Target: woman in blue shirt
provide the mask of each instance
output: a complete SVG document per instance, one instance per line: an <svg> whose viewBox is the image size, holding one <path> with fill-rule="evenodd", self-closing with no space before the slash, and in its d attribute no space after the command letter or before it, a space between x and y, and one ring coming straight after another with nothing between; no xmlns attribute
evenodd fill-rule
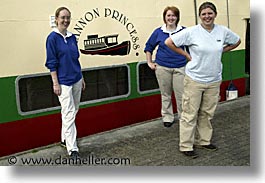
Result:
<svg viewBox="0 0 265 183"><path fill-rule="evenodd" d="M147 42L144 50L146 54L147 63L150 68L155 71L161 94L161 98L162 106L161 110L162 120L165 127L170 127L174 122L174 117L172 105L172 100L171 98L173 90L175 95L177 106L178 114L179 118L182 111L181 103L182 101L183 85L183 81L185 73L186 58L181 55L176 53L167 47L164 42L169 36L173 34L177 34L185 28L182 26L178 25L180 18L180 12L178 8L173 6L164 8L163 15L164 25L154 30ZM158 45L158 49L156 55L154 63L152 59L153 52ZM184 47L181 48L184 49Z"/></svg>
<svg viewBox="0 0 265 183"><path fill-rule="evenodd" d="M49 69L51 74L53 85L53 89L54 93L58 96L61 106L62 125L61 134L61 144L66 146L69 155L74 158L79 156L79 151L76 140L77 132L75 124L75 120L77 112L78 112L81 95L81 91L85 89L85 83L82 76L81 67L78 59L79 57L79 53L77 43L75 36L71 33L67 31L67 29L70 23L71 15L70 11L66 7L61 7L56 10L55 19L57 27L51 32L47 38L46 45L46 51L47 57L45 66Z"/></svg>

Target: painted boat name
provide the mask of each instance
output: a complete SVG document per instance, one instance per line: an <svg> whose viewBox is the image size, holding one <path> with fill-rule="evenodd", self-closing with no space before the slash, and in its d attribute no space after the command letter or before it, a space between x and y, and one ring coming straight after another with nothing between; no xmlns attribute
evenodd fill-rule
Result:
<svg viewBox="0 0 265 183"><path fill-rule="evenodd" d="M96 8L91 11L87 11L84 15L85 16L79 19L74 28L75 32L73 33L76 35L77 39L78 40L84 28L90 23L96 19L100 17L110 18L119 22L125 27L129 34L132 42L132 47L135 51L136 50L140 48L140 46L138 43L139 39L137 31L133 23L129 21L129 18L127 17L122 13L116 10L115 10L108 8L104 8L104 10L102 11L99 10L99 8Z"/></svg>

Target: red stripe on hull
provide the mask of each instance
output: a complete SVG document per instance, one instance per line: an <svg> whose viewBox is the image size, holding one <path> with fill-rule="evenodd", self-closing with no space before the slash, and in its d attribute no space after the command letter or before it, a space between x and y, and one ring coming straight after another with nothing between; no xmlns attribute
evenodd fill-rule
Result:
<svg viewBox="0 0 265 183"><path fill-rule="evenodd" d="M238 95L239 97L247 95L246 94L246 79L244 78L239 79L233 80L233 82L236 87L238 91ZM226 82L222 82L220 89L221 102L222 101L226 100L226 91L230 83L230 81L224 81Z"/></svg>
<svg viewBox="0 0 265 183"><path fill-rule="evenodd" d="M76 121L78 137L82 137L97 133L132 124L160 117L161 99L159 94L130 100L113 103L87 108L80 109ZM0 124L0 137L1 141L0 152L0 157L11 154L54 143L60 141L60 134L61 124L60 113L47 116L33 118L17 121ZM245 78L233 81L238 90L238 96L245 96ZM225 100L226 93L225 93L230 81L222 82L221 89L221 101ZM176 112L176 107L174 107L174 111Z"/></svg>
<svg viewBox="0 0 265 183"><path fill-rule="evenodd" d="M151 96L140 98L93 107L80 109L77 115L76 124L77 125L78 137L83 137L100 132L109 130L131 124L156 118L160 116L160 94ZM50 144L60 141L60 136L61 122L60 113L52 115L28 119L0 124L0 136L1 142L0 153L0 157L10 154L15 153Z"/></svg>

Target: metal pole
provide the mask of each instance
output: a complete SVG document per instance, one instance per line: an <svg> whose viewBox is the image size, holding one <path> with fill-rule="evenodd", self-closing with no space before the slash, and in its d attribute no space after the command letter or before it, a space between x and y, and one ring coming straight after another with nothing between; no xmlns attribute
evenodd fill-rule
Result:
<svg viewBox="0 0 265 183"><path fill-rule="evenodd" d="M198 23L198 19L197 10L197 0L194 0L194 7L195 11L194 9L195 15L195 25L199 24Z"/></svg>
<svg viewBox="0 0 265 183"><path fill-rule="evenodd" d="M229 2L228 1L230 0L226 0L227 8L227 18L228 28L230 28L230 23L229 10Z"/></svg>

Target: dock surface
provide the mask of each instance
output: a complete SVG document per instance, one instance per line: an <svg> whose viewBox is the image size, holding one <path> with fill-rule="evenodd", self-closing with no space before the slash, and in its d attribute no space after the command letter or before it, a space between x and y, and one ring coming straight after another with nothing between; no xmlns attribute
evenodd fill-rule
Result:
<svg viewBox="0 0 265 183"><path fill-rule="evenodd" d="M250 95L233 100L219 103L214 117L212 121L212 125L214 130L212 141L219 149L213 152L203 149L195 149L199 156L198 158L192 159L183 155L178 149L179 133L179 126L178 122L169 128L165 128L162 123L160 118L120 128L78 139L78 145L80 149L80 158L75 161L70 161L66 153L66 149L61 147L59 143L23 152L0 158L0 166L79 166L250 166Z"/></svg>

